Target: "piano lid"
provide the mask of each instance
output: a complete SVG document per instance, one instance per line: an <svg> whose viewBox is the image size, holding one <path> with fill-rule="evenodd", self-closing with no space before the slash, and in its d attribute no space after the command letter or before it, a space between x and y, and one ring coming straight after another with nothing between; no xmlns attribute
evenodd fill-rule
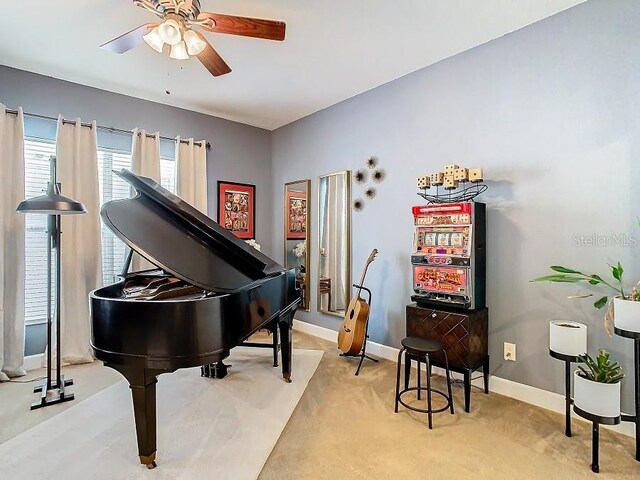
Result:
<svg viewBox="0 0 640 480"><path fill-rule="evenodd" d="M149 178L138 176L127 170L123 169L115 173L136 189L137 193L133 198L109 201L101 208L101 216L106 225L118 238L143 257L164 270L189 283L207 290L224 293L234 293L263 278L278 274L285 269L271 259L232 234L210 218L199 211Z"/></svg>

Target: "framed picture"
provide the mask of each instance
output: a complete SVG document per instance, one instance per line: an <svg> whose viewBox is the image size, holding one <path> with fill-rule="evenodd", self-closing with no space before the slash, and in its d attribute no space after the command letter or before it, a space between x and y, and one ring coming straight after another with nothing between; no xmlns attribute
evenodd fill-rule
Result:
<svg viewBox="0 0 640 480"><path fill-rule="evenodd" d="M286 239L305 239L307 234L306 229L307 221L307 207L306 192L303 191L287 190L286 203Z"/></svg>
<svg viewBox="0 0 640 480"><path fill-rule="evenodd" d="M244 239L255 239L255 193L256 189L255 185L246 184L222 181L218 181L218 223L224 228L230 231L239 238Z"/></svg>

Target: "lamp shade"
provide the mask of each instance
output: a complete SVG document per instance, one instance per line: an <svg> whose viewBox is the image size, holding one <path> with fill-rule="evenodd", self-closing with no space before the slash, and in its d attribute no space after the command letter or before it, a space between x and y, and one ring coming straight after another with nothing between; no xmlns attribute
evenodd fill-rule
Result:
<svg viewBox="0 0 640 480"><path fill-rule="evenodd" d="M159 53L163 53L164 42L161 37L159 33L159 27L154 27L150 32L143 36L144 41L152 48Z"/></svg>
<svg viewBox="0 0 640 480"><path fill-rule="evenodd" d="M171 47L170 58L178 60L186 60L190 58L188 54L186 45L184 41L182 41L177 44Z"/></svg>
<svg viewBox="0 0 640 480"><path fill-rule="evenodd" d="M177 44L182 41L182 37L180 29L180 26L176 20L172 19L168 19L158 27L158 32L161 39L166 43L172 46Z"/></svg>
<svg viewBox="0 0 640 480"><path fill-rule="evenodd" d="M201 53L206 47L206 42L201 39L195 31L191 30L187 30L184 35L184 40L187 46L187 50L189 55L197 55Z"/></svg>
<svg viewBox="0 0 640 480"><path fill-rule="evenodd" d="M31 213L57 215L62 215L83 214L88 212L82 203L60 194L57 187L52 187L50 183L46 195L44 195L28 199L21 202L15 210L19 213Z"/></svg>

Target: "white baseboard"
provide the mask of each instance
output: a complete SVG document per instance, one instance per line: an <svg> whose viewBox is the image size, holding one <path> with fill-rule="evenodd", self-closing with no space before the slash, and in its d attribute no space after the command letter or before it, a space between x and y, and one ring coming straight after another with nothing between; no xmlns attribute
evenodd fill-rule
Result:
<svg viewBox="0 0 640 480"><path fill-rule="evenodd" d="M38 369L43 367L44 361L44 353L40 354L32 355L24 358L23 368L28 371Z"/></svg>
<svg viewBox="0 0 640 480"><path fill-rule="evenodd" d="M565 411L565 399L563 395L512 381L492 375L489 382L490 391L505 396L564 415ZM337 342L337 332L329 329L298 320L294 320L293 329L333 342ZM397 361L399 349L373 342L367 341L367 353L377 357L393 361ZM624 423L614 426L602 426L617 432L634 437L634 425L630 423ZM483 379L479 378L471 382L475 386L483 388ZM434 373L444 375L444 370L434 367ZM573 418L582 421L587 421L573 414ZM463 378L454 372L453 378Z"/></svg>

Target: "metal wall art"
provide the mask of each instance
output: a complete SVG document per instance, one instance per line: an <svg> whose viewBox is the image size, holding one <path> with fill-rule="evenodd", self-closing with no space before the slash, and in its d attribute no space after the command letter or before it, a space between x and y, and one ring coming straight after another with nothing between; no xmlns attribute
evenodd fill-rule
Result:
<svg viewBox="0 0 640 480"><path fill-rule="evenodd" d="M386 174L385 170L379 167L377 157L371 155L365 162L366 169L362 168L356 171L354 175L355 182L358 184L364 185L368 179L378 184L385 180ZM371 200L375 198L377 191L375 187L371 185L367 185L364 190L364 195L367 199ZM356 198L353 202L352 207L357 212L364 210L365 203L362 198Z"/></svg>

